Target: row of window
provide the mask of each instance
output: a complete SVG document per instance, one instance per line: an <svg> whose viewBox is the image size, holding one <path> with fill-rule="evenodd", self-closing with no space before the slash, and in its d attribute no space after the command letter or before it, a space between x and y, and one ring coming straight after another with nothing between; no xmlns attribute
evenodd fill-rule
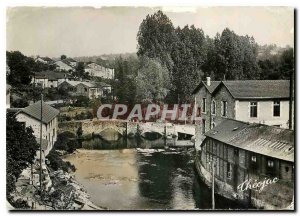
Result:
<svg viewBox="0 0 300 216"><path fill-rule="evenodd" d="M227 114L227 101L221 101L221 111L223 117L224 115L224 118ZM216 101L213 100L211 106L211 114L214 115L216 114ZM202 110L203 108L202 112L206 113L206 98L203 98L202 101Z"/></svg>
<svg viewBox="0 0 300 216"><path fill-rule="evenodd" d="M250 102L250 117L252 118L256 118L258 114L258 102L254 101L256 102ZM280 102L279 100L275 100L273 103L273 116L276 117L280 117ZM221 115L224 117L228 116L227 115L227 101L221 101ZM211 104L211 113L212 115L216 115L216 101L213 100ZM206 113L206 98L202 98L202 112L205 113Z"/></svg>
<svg viewBox="0 0 300 216"><path fill-rule="evenodd" d="M257 117L258 111L258 102L250 102L250 117L255 118ZM279 100L275 100L273 103L273 116L276 117L280 117L280 102Z"/></svg>

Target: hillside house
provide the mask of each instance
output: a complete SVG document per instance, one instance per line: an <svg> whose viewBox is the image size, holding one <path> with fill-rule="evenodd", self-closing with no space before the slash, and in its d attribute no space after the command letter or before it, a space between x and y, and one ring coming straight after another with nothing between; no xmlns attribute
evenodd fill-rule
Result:
<svg viewBox="0 0 300 216"><path fill-rule="evenodd" d="M222 122L205 134L205 138L201 145L201 151L197 151L197 169L200 175L207 184L211 184L212 176L212 164L214 164L214 172L216 192L228 198L241 201L247 204L253 205L257 207L268 206L281 209L290 205L293 200L294 192L294 131L277 127L253 123L253 124L225 118ZM254 189L250 189L242 191L240 186L243 182L251 180L252 183L275 178L279 179L276 183L269 185L260 192Z"/></svg>
<svg viewBox="0 0 300 216"><path fill-rule="evenodd" d="M51 71L44 71L40 72L36 72L32 78L31 84L32 83L33 83L44 88L55 88L59 85L58 84L69 79L70 76L68 74L64 73L57 72Z"/></svg>
<svg viewBox="0 0 300 216"><path fill-rule="evenodd" d="M202 81L193 93L195 96L197 102L201 108L202 123L201 130L203 134L213 128L225 119L234 119L246 122L263 124L277 126L283 128L289 128L289 102L290 80L246 80L224 81L212 81L208 80L206 83Z"/></svg>
<svg viewBox="0 0 300 216"><path fill-rule="evenodd" d="M96 63L92 62L85 64L85 72L88 72L90 76L96 77L100 77L106 79L114 79L114 69L104 67Z"/></svg>
<svg viewBox="0 0 300 216"><path fill-rule="evenodd" d="M47 57L42 57L38 56L35 60L36 62L40 62L46 64L53 64L54 62L51 58Z"/></svg>
<svg viewBox="0 0 300 216"><path fill-rule="evenodd" d="M65 59L66 60L60 60L55 62L54 64L55 64L57 69L61 71L75 71L74 67L72 67L70 62Z"/></svg>
<svg viewBox="0 0 300 216"><path fill-rule="evenodd" d="M57 138L58 123L57 116L58 118L59 111L44 102L39 101L22 109L21 109L16 113L16 117L17 121L24 123L24 127L30 127L33 129L33 133L39 143L40 135L40 130L41 110L42 106L42 130L43 148L45 156L47 155L52 148Z"/></svg>
<svg viewBox="0 0 300 216"><path fill-rule="evenodd" d="M65 82L60 83L58 87L63 89L69 92L70 95L77 96L85 96L91 99L95 98L106 97L110 94L112 90L110 85L103 82L98 82L78 81L63 81Z"/></svg>

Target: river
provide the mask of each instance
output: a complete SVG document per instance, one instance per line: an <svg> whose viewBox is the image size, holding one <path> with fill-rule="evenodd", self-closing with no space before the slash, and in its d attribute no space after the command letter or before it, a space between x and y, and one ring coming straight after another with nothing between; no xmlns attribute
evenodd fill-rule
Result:
<svg viewBox="0 0 300 216"><path fill-rule="evenodd" d="M194 154L193 148L172 148L164 149L165 143L161 140L150 141L148 140L137 141L133 140L119 141L110 144L100 139L95 139L88 142L83 142L83 149L78 149L76 153L67 156L66 159L76 166L75 179L82 184L87 191L91 196L91 200L98 206L113 210L182 210L211 209L211 191L205 184L201 182L194 168L193 160ZM243 208L233 202L216 195L216 209Z"/></svg>

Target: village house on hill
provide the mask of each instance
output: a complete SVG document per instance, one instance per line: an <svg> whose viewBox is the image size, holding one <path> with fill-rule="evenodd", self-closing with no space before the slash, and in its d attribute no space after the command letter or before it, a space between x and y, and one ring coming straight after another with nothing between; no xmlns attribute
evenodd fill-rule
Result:
<svg viewBox="0 0 300 216"><path fill-rule="evenodd" d="M21 109L16 113L16 117L17 121L23 123L25 127L32 127L34 136L37 138L38 143L40 143L40 130L41 110L41 105L43 111L42 118L42 130L43 148L45 156L47 155L52 148L54 144L57 139L58 121L58 117L59 111L47 104L43 100L42 105L40 100L38 102Z"/></svg>
<svg viewBox="0 0 300 216"><path fill-rule="evenodd" d="M205 138L201 145L201 151L197 151L196 162L196 167L201 177L209 185L211 185L212 179L212 167L214 163L215 188L217 193L230 199L242 201L244 203L253 205L259 208L266 207L269 209L283 209L288 207L294 200L294 153L295 149L294 142L294 131L277 127L253 123L247 123L230 119L224 119L222 122L205 134ZM276 183L268 185L259 192L258 189L247 189L245 185L241 186L242 183L250 180L252 184L258 181L262 181L269 179L273 180L275 178L279 179Z"/></svg>
<svg viewBox="0 0 300 216"><path fill-rule="evenodd" d="M35 60L36 62L40 62L46 64L53 64L54 62L54 60L48 57L42 57L38 56Z"/></svg>
<svg viewBox="0 0 300 216"><path fill-rule="evenodd" d="M112 91L111 85L107 84L103 82L98 82L78 81L64 81L58 85L58 89L59 88L66 90L70 95L77 96L85 96L89 98L90 99L103 97L107 97Z"/></svg>
<svg viewBox="0 0 300 216"><path fill-rule="evenodd" d="M59 60L54 63L56 65L56 69L62 71L75 71L75 69L68 60L64 59L65 60Z"/></svg>
<svg viewBox="0 0 300 216"><path fill-rule="evenodd" d="M43 71L41 72L35 72L32 78L31 83L33 83L44 88L56 88L58 85L60 83L69 79L69 77L71 76L66 73L57 72L53 71Z"/></svg>
<svg viewBox="0 0 300 216"><path fill-rule="evenodd" d="M93 62L90 62L85 64L85 72L88 72L90 76L96 77L100 77L106 79L114 79L114 69L108 68L105 67Z"/></svg>
<svg viewBox="0 0 300 216"><path fill-rule="evenodd" d="M202 119L201 132L203 134L218 125L223 119L234 119L252 123L258 123L276 126L283 128L289 128L289 122L292 121L290 113L290 80L246 80L224 81L210 81L209 77L206 82L202 81L193 92L196 101L200 106Z"/></svg>

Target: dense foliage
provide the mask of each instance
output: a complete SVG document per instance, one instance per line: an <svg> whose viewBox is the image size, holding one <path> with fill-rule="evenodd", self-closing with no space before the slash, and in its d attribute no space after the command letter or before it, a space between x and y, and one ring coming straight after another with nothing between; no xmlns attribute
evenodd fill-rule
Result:
<svg viewBox="0 0 300 216"><path fill-rule="evenodd" d="M26 128L23 123L18 122L13 114L7 112L6 125L6 170L7 176L6 181L7 189L6 191L8 200L11 192L15 189L15 183L22 171L24 169L30 165L33 161L37 150L38 150L38 146L32 129L28 127Z"/></svg>
<svg viewBox="0 0 300 216"><path fill-rule="evenodd" d="M201 79L202 81L206 76L210 76L213 80L260 79L290 79L290 75L294 68L294 50L288 47L283 51L271 53L278 48L274 45L259 46L256 42L254 38L249 36L240 36L226 27L221 34L217 33L215 37L211 38L205 35L204 31L194 26L188 26L174 28L172 22L161 10L152 15L148 15L141 23L137 37L138 43L138 51L137 53L140 58L145 56L156 61L167 67L172 85L164 87L170 91L167 98L173 102L185 102L189 100L192 92Z"/></svg>

